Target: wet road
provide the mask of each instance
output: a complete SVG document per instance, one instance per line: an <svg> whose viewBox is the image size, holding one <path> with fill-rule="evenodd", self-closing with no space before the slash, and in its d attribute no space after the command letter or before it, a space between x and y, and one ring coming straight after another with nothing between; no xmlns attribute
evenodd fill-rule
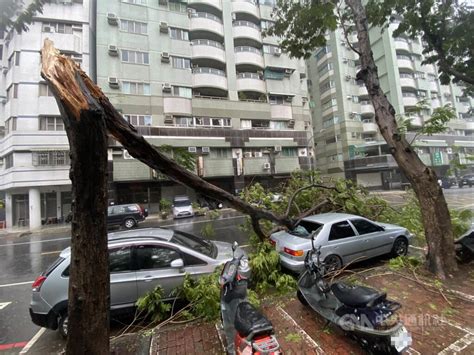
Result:
<svg viewBox="0 0 474 355"><path fill-rule="evenodd" d="M25 345L40 329L31 322L28 310L31 294L31 282L57 258L61 250L70 246L70 231L67 226L24 236L0 236L0 307L0 353L19 353ZM219 219L211 221L206 217L160 222L156 219L150 218L140 224L139 228L155 227L162 226L200 235L201 229L208 223L212 223L215 233L215 237L210 239L231 242L236 241L243 246L248 243L246 235L238 228L245 218L232 211L228 212L223 211ZM58 351L64 343L57 333L47 330L40 336L40 342L48 345L48 353Z"/></svg>

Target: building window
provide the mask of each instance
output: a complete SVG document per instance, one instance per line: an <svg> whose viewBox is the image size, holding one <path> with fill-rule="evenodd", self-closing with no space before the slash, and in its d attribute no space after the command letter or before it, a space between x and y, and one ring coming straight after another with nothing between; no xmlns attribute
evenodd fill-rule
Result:
<svg viewBox="0 0 474 355"><path fill-rule="evenodd" d="M189 41L189 31L183 29L171 27L169 31L170 37L172 39L180 40Z"/></svg>
<svg viewBox="0 0 474 355"><path fill-rule="evenodd" d="M120 22L120 29L125 32L146 35L147 33L147 23L121 19Z"/></svg>
<svg viewBox="0 0 474 355"><path fill-rule="evenodd" d="M136 126L151 126L152 122L152 118L151 115L141 115L125 114L124 117L131 125Z"/></svg>
<svg viewBox="0 0 474 355"><path fill-rule="evenodd" d="M224 118L202 117L194 117L194 126L199 127L222 128L231 127L231 118Z"/></svg>
<svg viewBox="0 0 474 355"><path fill-rule="evenodd" d="M187 12L187 5L180 2L175 2L170 0L169 3L169 10L171 11L185 13Z"/></svg>
<svg viewBox="0 0 474 355"><path fill-rule="evenodd" d="M150 95L150 84L146 83L133 82L127 81L122 81L122 85L121 86L122 92L126 94L143 95Z"/></svg>
<svg viewBox="0 0 474 355"><path fill-rule="evenodd" d="M32 162L33 166L56 166L69 165L70 163L69 151L36 151L32 153Z"/></svg>
<svg viewBox="0 0 474 355"><path fill-rule="evenodd" d="M49 96L51 97L55 95L53 93L49 86L45 83L40 83L39 86L39 96Z"/></svg>
<svg viewBox="0 0 474 355"><path fill-rule="evenodd" d="M269 98L269 103L272 104L276 104L281 105L286 103L285 98L284 96L272 95L270 95Z"/></svg>
<svg viewBox="0 0 474 355"><path fill-rule="evenodd" d="M17 117L9 117L5 122L5 133L6 135L13 131L16 131L17 127Z"/></svg>
<svg viewBox="0 0 474 355"><path fill-rule="evenodd" d="M9 100L13 99L18 98L18 85L19 84L15 83L11 85L10 86L6 91L7 100Z"/></svg>
<svg viewBox="0 0 474 355"><path fill-rule="evenodd" d="M283 147L281 153L282 156L287 157L297 157L297 148L289 147Z"/></svg>
<svg viewBox="0 0 474 355"><path fill-rule="evenodd" d="M42 27L42 32L52 32L64 34L72 34L73 32L73 27L78 29L82 29L82 25L78 24L72 25L72 24L56 22L43 22Z"/></svg>
<svg viewBox="0 0 474 355"><path fill-rule="evenodd" d="M273 54L281 49L279 47L274 45L264 44L263 47L263 53L268 54Z"/></svg>
<svg viewBox="0 0 474 355"><path fill-rule="evenodd" d="M149 53L147 52L140 52L138 51L124 50L122 48L121 53L122 62L130 63L135 64L149 64Z"/></svg>
<svg viewBox="0 0 474 355"><path fill-rule="evenodd" d="M64 123L61 117L59 116L42 116L44 117L40 117L39 124L39 130L46 131L63 131L65 130Z"/></svg>
<svg viewBox="0 0 474 355"><path fill-rule="evenodd" d="M175 125L179 127L192 127L194 126L194 122L193 117L177 116L179 117L175 117Z"/></svg>
<svg viewBox="0 0 474 355"><path fill-rule="evenodd" d="M131 4L140 5L145 5L147 4L147 0L122 0L122 2Z"/></svg>
<svg viewBox="0 0 474 355"><path fill-rule="evenodd" d="M210 158L213 159L224 159L231 158L231 150L226 148L215 148L213 147L210 151Z"/></svg>
<svg viewBox="0 0 474 355"><path fill-rule="evenodd" d="M173 56L172 59L172 64L173 68L184 69L190 69L191 67L191 61L189 58L177 57Z"/></svg>
<svg viewBox="0 0 474 355"><path fill-rule="evenodd" d="M288 121L270 121L270 129L277 130L283 130L288 129Z"/></svg>
<svg viewBox="0 0 474 355"><path fill-rule="evenodd" d="M3 58L3 45L0 45L0 60L4 59Z"/></svg>
<svg viewBox="0 0 474 355"><path fill-rule="evenodd" d="M320 85L320 92L321 94L335 87L335 83L334 80L329 80Z"/></svg>
<svg viewBox="0 0 474 355"><path fill-rule="evenodd" d="M331 52L331 47L329 46L324 46L326 47L322 47L315 55L315 59L316 58L318 62L322 57L326 55L326 54Z"/></svg>
<svg viewBox="0 0 474 355"><path fill-rule="evenodd" d="M270 127L270 121L264 120L251 120L241 119L241 128L244 129L269 129Z"/></svg>
<svg viewBox="0 0 474 355"><path fill-rule="evenodd" d="M176 96L188 98L192 98L192 88L189 87L173 86L172 91L173 96Z"/></svg>
<svg viewBox="0 0 474 355"><path fill-rule="evenodd" d="M339 123L340 120L338 116L331 116L328 118L324 118L322 124L323 128L327 128L336 124Z"/></svg>
<svg viewBox="0 0 474 355"><path fill-rule="evenodd" d="M261 20L261 29L264 30L262 31L267 30L273 27L274 26L274 22L273 21L265 20Z"/></svg>
<svg viewBox="0 0 474 355"><path fill-rule="evenodd" d="M13 52L11 56L9 57L8 62L8 69L11 69L15 64L15 66L19 66L20 64L20 52Z"/></svg>
<svg viewBox="0 0 474 355"><path fill-rule="evenodd" d="M333 63L331 62L325 62L325 63L319 66L318 69L319 75L321 76L327 72L333 69Z"/></svg>
<svg viewBox="0 0 474 355"><path fill-rule="evenodd" d="M337 105L337 100L336 98L332 98L324 102L321 106L321 110L323 110L323 111L331 107L333 107Z"/></svg>
<svg viewBox="0 0 474 355"><path fill-rule="evenodd" d="M10 153L4 156L4 158L5 168L8 169L14 166L14 162L13 153Z"/></svg>

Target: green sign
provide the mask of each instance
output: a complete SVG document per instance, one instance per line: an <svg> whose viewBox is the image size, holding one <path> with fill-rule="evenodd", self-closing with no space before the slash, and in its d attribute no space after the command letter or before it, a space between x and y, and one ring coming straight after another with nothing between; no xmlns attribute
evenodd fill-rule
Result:
<svg viewBox="0 0 474 355"><path fill-rule="evenodd" d="M433 155L432 159L433 163L434 166L443 165L443 158L441 152L434 152Z"/></svg>

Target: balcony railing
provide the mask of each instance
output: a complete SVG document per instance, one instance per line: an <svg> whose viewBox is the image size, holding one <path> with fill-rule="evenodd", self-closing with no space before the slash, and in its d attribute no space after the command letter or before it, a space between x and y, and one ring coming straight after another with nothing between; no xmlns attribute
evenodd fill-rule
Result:
<svg viewBox="0 0 474 355"><path fill-rule="evenodd" d="M218 69L205 67L199 67L197 68L193 68L192 71L193 73L198 74L211 74L223 76L225 77L226 75L227 74L223 71Z"/></svg>
<svg viewBox="0 0 474 355"><path fill-rule="evenodd" d="M191 13L191 17L205 18L208 19L215 21L221 24L223 23L221 19L218 17L212 14L204 12L194 12L196 13Z"/></svg>
<svg viewBox="0 0 474 355"><path fill-rule="evenodd" d="M238 21L234 21L233 24L234 27L241 26L250 27L255 29L260 30L260 27L257 25L251 22L247 21L240 20Z"/></svg>
<svg viewBox="0 0 474 355"><path fill-rule="evenodd" d="M191 41L192 45L201 45L212 46L220 49L224 49L224 45L218 42L206 39L197 39Z"/></svg>
<svg viewBox="0 0 474 355"><path fill-rule="evenodd" d="M245 73L239 73L237 74L237 78L242 79L250 79L263 80L262 76L261 75L256 73L251 73L247 72Z"/></svg>
<svg viewBox="0 0 474 355"><path fill-rule="evenodd" d="M263 52L259 49L254 47L248 46L237 46L239 47L235 47L235 52L248 52L255 53L261 55L262 53Z"/></svg>

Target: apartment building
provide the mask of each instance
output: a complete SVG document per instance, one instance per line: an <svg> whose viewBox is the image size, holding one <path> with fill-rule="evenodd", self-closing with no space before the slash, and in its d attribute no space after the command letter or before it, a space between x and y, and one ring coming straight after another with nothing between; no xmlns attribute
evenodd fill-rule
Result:
<svg viewBox="0 0 474 355"><path fill-rule="evenodd" d="M238 193L249 183L258 181L268 186L274 186L289 176L293 170L311 168L312 144L312 132L307 93L305 64L303 60L291 59L278 48L278 38L262 36L262 31L272 25L271 14L275 0L190 0L186 1L158 0L116 0L98 2L97 17L97 83L123 115L150 143L158 146L165 145L185 149L194 154L196 163L195 174L232 193ZM174 195L186 193L197 199L195 194L132 158L119 144L112 142L109 151L110 184L109 197L115 203L140 202L156 212L160 198L171 199Z"/></svg>
<svg viewBox="0 0 474 355"><path fill-rule="evenodd" d="M348 46L342 32L338 30L330 34L327 46L316 51L308 62L308 83L316 149L316 167L324 174L354 179L367 187L376 188L398 188L406 182L379 131L374 116L374 111L364 84L357 82L355 78L360 66L358 57ZM441 175L445 175L450 167L450 162L456 160L472 169L472 162L465 158L474 154L474 126L473 99L462 95L462 87L454 84L442 85L438 79L438 72L435 65L422 65L423 55L423 43L417 39L413 40L403 37L393 38L392 34L396 26L397 18L383 34L376 28L370 29L370 38L382 88L398 114L410 118L411 127L407 135L409 142L415 138L417 128L427 121L435 108L449 104L455 109L457 118L449 123L449 128L446 133L429 136L417 136L413 143L418 154L425 164L431 166ZM415 112L417 104L424 99L427 108L421 112ZM357 46L357 38L354 32L348 39Z"/></svg>
<svg viewBox="0 0 474 355"><path fill-rule="evenodd" d="M12 30L7 33L0 34L0 124L3 128L0 140L0 189L5 197L6 227L25 226L36 229L43 223L55 223L70 212L71 204L71 185L69 177L69 147L62 120L55 99L40 74L40 50L46 37L53 40L56 47L63 53L79 63L86 72L95 77L94 57L95 39L94 21L95 12L94 1L86 0L58 0L45 3L43 14L38 14L28 31L18 34Z"/></svg>

